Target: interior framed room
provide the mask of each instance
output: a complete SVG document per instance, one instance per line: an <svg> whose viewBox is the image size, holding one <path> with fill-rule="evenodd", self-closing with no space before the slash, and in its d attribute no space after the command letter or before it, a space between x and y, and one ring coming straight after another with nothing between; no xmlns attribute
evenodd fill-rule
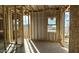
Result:
<svg viewBox="0 0 79 59"><path fill-rule="evenodd" d="M79 51L79 45L78 47L79 43L77 42L79 42L78 38L79 32L79 19L78 21L79 15L78 17L79 13L79 7L78 5L74 6L76 5L0 5L0 53L78 53Z"/></svg>

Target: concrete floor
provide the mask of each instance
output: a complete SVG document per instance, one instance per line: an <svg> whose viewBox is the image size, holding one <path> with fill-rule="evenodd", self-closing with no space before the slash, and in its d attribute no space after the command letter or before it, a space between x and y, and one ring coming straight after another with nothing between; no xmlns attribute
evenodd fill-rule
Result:
<svg viewBox="0 0 79 59"><path fill-rule="evenodd" d="M24 46L25 45L20 45L22 46L18 45L18 47L16 51L16 53L25 53ZM4 42L1 38L0 40L0 53L3 53L4 51Z"/></svg>
<svg viewBox="0 0 79 59"><path fill-rule="evenodd" d="M4 42L1 38L0 40L0 52L1 54L4 50Z"/></svg>
<svg viewBox="0 0 79 59"><path fill-rule="evenodd" d="M41 54L42 53L65 53L69 52L65 49L63 48L65 47L61 47L59 43L53 42L41 41L33 41L33 42ZM16 53L25 53L24 46L23 45L19 47L18 46ZM33 48L33 50L34 50L34 49Z"/></svg>
<svg viewBox="0 0 79 59"><path fill-rule="evenodd" d="M63 49L63 47L61 47L59 43L46 42L42 41L44 42L38 41L33 41L35 45L41 54L42 53L67 53L67 50ZM24 46L20 46L19 48L18 46L16 53L25 53ZM2 45L1 44L1 46L2 46ZM0 53L1 53L1 52L0 51Z"/></svg>
<svg viewBox="0 0 79 59"><path fill-rule="evenodd" d="M68 49L69 49L69 38L64 38L64 47Z"/></svg>
<svg viewBox="0 0 79 59"><path fill-rule="evenodd" d="M24 45L22 45L20 46L19 44L16 50L16 53L25 53Z"/></svg>
<svg viewBox="0 0 79 59"><path fill-rule="evenodd" d="M46 42L42 41L44 42L40 41L33 41L37 48L40 52L41 53L67 53L68 51L63 48L65 47L61 47L59 43L53 42Z"/></svg>

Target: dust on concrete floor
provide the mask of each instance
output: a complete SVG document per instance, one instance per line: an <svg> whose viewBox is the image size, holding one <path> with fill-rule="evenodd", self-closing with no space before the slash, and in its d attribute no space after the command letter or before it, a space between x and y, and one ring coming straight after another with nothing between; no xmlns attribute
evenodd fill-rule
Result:
<svg viewBox="0 0 79 59"><path fill-rule="evenodd" d="M0 39L0 52L1 54L4 50L4 43L3 39Z"/></svg>
<svg viewBox="0 0 79 59"><path fill-rule="evenodd" d="M58 43L54 42L46 42L42 41L44 42L40 41L33 41L35 45L40 52L41 53L67 53L68 51L62 48L64 48L65 47L60 47L62 46Z"/></svg>

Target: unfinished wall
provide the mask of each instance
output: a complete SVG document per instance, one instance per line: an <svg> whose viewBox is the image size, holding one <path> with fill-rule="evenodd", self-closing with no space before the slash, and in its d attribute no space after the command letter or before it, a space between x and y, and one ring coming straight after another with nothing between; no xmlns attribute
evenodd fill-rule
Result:
<svg viewBox="0 0 79 59"><path fill-rule="evenodd" d="M63 9L61 9L60 12L60 38L59 38L62 44L63 42L64 44L64 14L65 10Z"/></svg>
<svg viewBox="0 0 79 59"><path fill-rule="evenodd" d="M60 24L59 26L60 20L60 14L59 10L53 9L55 10L50 10L39 12L32 12L30 13L31 17L31 27L32 25L31 30L32 33L31 34L32 39L35 40L46 40L57 41L59 38L59 32ZM57 28L56 33L52 32L51 33L47 32L48 22L48 17L56 17L56 23L57 23L56 28L56 30Z"/></svg>
<svg viewBox="0 0 79 59"><path fill-rule="evenodd" d="M47 19L46 21L44 12L32 12L31 15L31 20L32 28L31 26L32 31L31 35L32 33L32 39L37 40L37 39L40 40L41 39L42 40L46 40L47 38ZM45 21L44 22L44 20L45 20Z"/></svg>
<svg viewBox="0 0 79 59"><path fill-rule="evenodd" d="M71 16L70 23L70 33L69 46L69 52L74 52L72 53L77 52L79 52L79 6L71 6L70 9Z"/></svg>
<svg viewBox="0 0 79 59"><path fill-rule="evenodd" d="M57 19L56 24L57 27L56 28L57 31L56 32L56 40L59 41L60 39L60 10L57 10L56 13L56 21Z"/></svg>
<svg viewBox="0 0 79 59"><path fill-rule="evenodd" d="M47 32L47 36L48 38L47 39L50 40L50 41L53 40L53 41L56 41L56 39L57 37L56 37L56 32ZM56 11L55 10L49 10L47 11L47 19L49 17L53 18L53 17L56 17ZM57 18L56 18L57 19ZM56 22L57 23L57 22ZM56 28L57 29L57 28ZM57 30L56 31L57 31Z"/></svg>
<svg viewBox="0 0 79 59"><path fill-rule="evenodd" d="M12 19L11 10L12 9L8 8L8 21L7 19L8 23L8 28L9 38L9 42L10 44L13 40L13 34L12 30L13 32L12 23Z"/></svg>

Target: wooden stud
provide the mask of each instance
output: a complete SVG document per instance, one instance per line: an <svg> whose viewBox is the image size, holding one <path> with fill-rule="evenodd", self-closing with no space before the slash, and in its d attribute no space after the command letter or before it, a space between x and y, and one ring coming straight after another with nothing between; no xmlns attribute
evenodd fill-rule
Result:
<svg viewBox="0 0 79 59"><path fill-rule="evenodd" d="M6 25L5 14L5 6L2 6L3 14L3 24L4 30L3 28L4 34L4 48L6 54L6 39L7 41L6 32L7 32L6 29Z"/></svg>
<svg viewBox="0 0 79 59"><path fill-rule="evenodd" d="M21 27L20 25L21 29L21 34L20 32L22 39L22 45L24 41L24 32L23 21L23 7L21 7L21 12L20 19Z"/></svg>
<svg viewBox="0 0 79 59"><path fill-rule="evenodd" d="M31 19L30 17L31 23L31 40L32 38L32 11L31 14Z"/></svg>
<svg viewBox="0 0 79 59"><path fill-rule="evenodd" d="M17 46L17 15L16 10L16 6L14 6L14 14L15 18L14 16L15 22L15 42Z"/></svg>
<svg viewBox="0 0 79 59"><path fill-rule="evenodd" d="M29 13L27 11L28 23L28 27L27 38L29 38Z"/></svg>

